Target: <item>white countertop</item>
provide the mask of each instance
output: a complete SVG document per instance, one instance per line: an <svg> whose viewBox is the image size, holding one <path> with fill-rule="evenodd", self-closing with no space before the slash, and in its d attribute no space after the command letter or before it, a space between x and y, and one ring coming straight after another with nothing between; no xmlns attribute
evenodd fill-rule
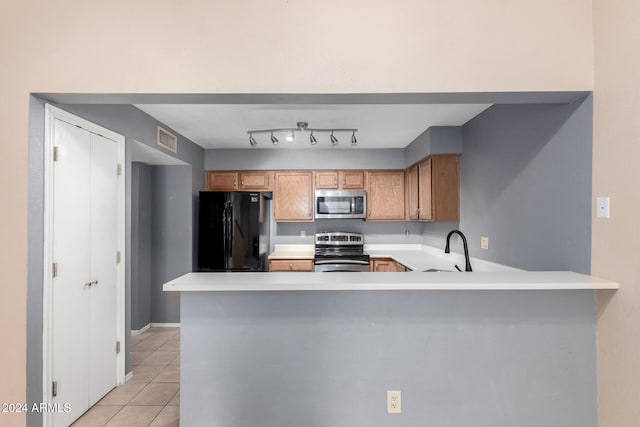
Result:
<svg viewBox="0 0 640 427"><path fill-rule="evenodd" d="M571 272L538 272L504 271L495 272L449 273L445 272L427 273L373 273L369 272L357 273L348 273L337 272L328 274L303 272L263 273L189 273L164 284L163 291L196 292L243 292L266 291L361 291L382 290L387 291L428 290L474 290L478 291L491 290L579 290L618 289L618 283L594 277Z"/></svg>

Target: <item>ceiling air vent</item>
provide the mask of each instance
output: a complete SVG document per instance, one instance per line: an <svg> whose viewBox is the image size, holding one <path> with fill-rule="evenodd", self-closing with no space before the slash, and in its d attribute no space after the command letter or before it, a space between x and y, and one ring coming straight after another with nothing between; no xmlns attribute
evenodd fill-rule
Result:
<svg viewBox="0 0 640 427"><path fill-rule="evenodd" d="M162 147L177 154L177 137L164 129L158 126L158 132L157 143Z"/></svg>

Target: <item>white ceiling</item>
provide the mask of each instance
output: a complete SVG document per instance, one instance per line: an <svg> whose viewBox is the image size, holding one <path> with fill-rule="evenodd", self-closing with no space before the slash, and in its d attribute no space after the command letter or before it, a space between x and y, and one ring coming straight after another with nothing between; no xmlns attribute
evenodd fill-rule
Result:
<svg viewBox="0 0 640 427"><path fill-rule="evenodd" d="M358 148L404 148L430 126L460 126L486 109L492 104L392 104L327 105L231 104L136 104L135 106L206 149L235 148L250 149L247 130L296 127L298 121L308 122L310 128L357 128ZM280 142L276 148L311 148L307 131L290 144L284 141L285 134L276 134ZM269 134L253 135L258 142L257 148L274 148ZM318 148L330 146L329 134L316 134ZM351 134L346 133L336 133L341 147L349 147Z"/></svg>

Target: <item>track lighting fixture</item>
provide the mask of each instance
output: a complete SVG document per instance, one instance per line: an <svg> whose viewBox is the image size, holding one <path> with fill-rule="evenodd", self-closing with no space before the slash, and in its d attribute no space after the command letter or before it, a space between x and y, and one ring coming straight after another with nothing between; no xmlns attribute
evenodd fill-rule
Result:
<svg viewBox="0 0 640 427"><path fill-rule="evenodd" d="M342 132L345 133L352 132L351 141L352 146L357 145L356 133L359 129L349 128L336 129L326 128L309 128L307 122L297 122L296 127L290 128L263 129L246 131L249 135L249 142L251 146L257 145L257 141L253 138L253 134L270 133L271 137L270 138L273 145L277 145L279 141L275 134L278 133L282 133L286 134L285 138L288 143L295 143L297 133L306 131L310 132L309 140L311 145L316 145L318 141L314 133L330 133L330 137L329 139L332 146L336 146L339 142L338 138L333 134Z"/></svg>

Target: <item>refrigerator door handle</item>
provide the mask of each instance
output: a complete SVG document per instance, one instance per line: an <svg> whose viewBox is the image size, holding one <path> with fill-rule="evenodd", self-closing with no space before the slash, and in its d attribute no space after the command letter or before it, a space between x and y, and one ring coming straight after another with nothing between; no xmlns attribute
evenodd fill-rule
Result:
<svg viewBox="0 0 640 427"><path fill-rule="evenodd" d="M228 223L228 229L227 236L228 240L227 247L228 255L231 259L231 257L233 253L233 221L234 217L233 212L233 203L229 203L229 213L227 217Z"/></svg>

